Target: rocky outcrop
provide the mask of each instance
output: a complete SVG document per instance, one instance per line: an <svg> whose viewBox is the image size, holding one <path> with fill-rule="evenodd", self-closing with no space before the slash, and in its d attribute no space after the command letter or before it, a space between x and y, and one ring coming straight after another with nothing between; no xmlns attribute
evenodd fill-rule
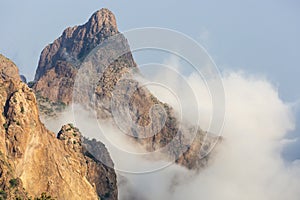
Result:
<svg viewBox="0 0 300 200"><path fill-rule="evenodd" d="M0 55L0 63L1 67L0 70L0 74L2 81L9 81L7 80L13 79L17 81L21 81L21 78L20 78L18 69L13 62L1 54Z"/></svg>
<svg viewBox="0 0 300 200"><path fill-rule="evenodd" d="M22 82L18 74L18 70L13 63L1 55L0 72L1 72L0 85L0 109L1 113L0 120L0 197L4 199L28 199L31 197L50 196L55 199L96 199L109 193L110 195L108 199L117 199L116 176L113 169L108 169L95 159L92 159L86 156L87 152L82 146L81 136L79 130L69 125L63 126L61 130L57 136L53 133L46 129L39 119L39 115L36 98L34 92L26 84ZM108 152L103 151L102 153L108 154Z"/></svg>
<svg viewBox="0 0 300 200"><path fill-rule="evenodd" d="M80 26L70 27L65 30L64 31L61 37L60 37L51 44L44 48L41 54L38 66L35 77L36 81L46 74L49 69L55 68L58 62L65 61L69 63L76 64L77 61L82 59L95 47L108 37L118 33L116 22L114 15L107 9L101 9L93 14L89 20L86 24Z"/></svg>
<svg viewBox="0 0 300 200"><path fill-rule="evenodd" d="M96 188L98 196L102 199L113 200L118 198L118 194L116 182L116 175L112 167L114 167L114 164L104 144L94 139L90 140L84 137L82 142L84 149L84 153L87 160L88 170L87 177L90 183L92 183ZM105 165L101 163L107 164Z"/></svg>
<svg viewBox="0 0 300 200"><path fill-rule="evenodd" d="M92 15L88 22L84 25L66 29L62 36L46 47L42 52L35 78L36 83L33 88L40 98L38 99L46 99L52 102L69 104L73 101L80 103L87 107L92 106L96 110L98 118L112 118L114 110L118 112L118 117L123 119L127 117L128 111L132 122L123 121L126 127L123 127L128 135L132 136L138 143L143 144L148 151L154 151L165 148L164 152L178 163L190 168L197 168L207 161L201 157L208 152L202 147L212 145L216 139L212 137L205 140L207 134L200 129L192 134L192 130L196 128L186 124L182 129L172 108L166 104L162 103L135 79L135 75L140 75L136 64L133 59L128 43L122 34L118 34L115 18L111 12L106 9L102 9ZM149 127L156 133L150 136L150 132ZM196 140L191 140L196 134ZM94 105L88 105L90 101ZM135 127L143 127L138 129ZM79 85L82 87L75 87ZM83 74L84 76L78 77Z"/></svg>
<svg viewBox="0 0 300 200"><path fill-rule="evenodd" d="M68 104L72 101L72 91L74 83L74 78L77 72L77 68L80 63L90 51L107 38L118 33L115 17L108 9L101 9L93 14L87 23L80 26L70 27L65 30L62 35L51 44L44 48L41 54L37 70L36 70L34 90L42 96L47 98L51 101L57 102L58 101Z"/></svg>
<svg viewBox="0 0 300 200"><path fill-rule="evenodd" d="M78 129L71 124L67 124L69 125L64 125L56 137L63 142L67 150L78 155L75 156L81 158L81 162L85 163L86 171L85 170L86 177L89 182L96 190L97 194L101 199L108 200L114 200L118 199L118 194L117 185L116 174L113 168L114 165L104 144L94 139L90 140L86 138L83 138L81 134ZM105 163L106 165L102 164Z"/></svg>

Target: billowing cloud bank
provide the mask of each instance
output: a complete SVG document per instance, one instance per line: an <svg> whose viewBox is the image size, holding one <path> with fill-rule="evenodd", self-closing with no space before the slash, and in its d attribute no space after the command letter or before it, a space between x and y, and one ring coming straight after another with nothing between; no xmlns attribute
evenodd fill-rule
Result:
<svg viewBox="0 0 300 200"><path fill-rule="evenodd" d="M260 78L250 77L242 73L226 73L223 77L226 99L226 120L223 132L224 141L217 145L215 154L207 167L199 172L193 172L179 166L173 165L164 169L150 173L140 174L134 174L119 172L119 194L121 200L137 199L142 200L160 200L169 199L180 200L184 199L195 200L203 199L212 200L299 200L300 194L300 161L287 162L280 156L284 145L290 145L285 138L286 134L295 127L291 108L279 99L276 89L267 81ZM205 112L209 117L209 102L201 93L202 86L198 84L197 77L191 75L188 80L192 88L199 92L195 95L202 97L200 103L200 111L205 117ZM129 162L133 165L152 167L154 162L142 159L138 160L129 160L122 158L112 150L111 153L116 165L121 166ZM93 124L87 120L88 116L83 116L82 120L76 120L76 124L86 136L99 129L98 125ZM74 119L67 113L60 119L68 122ZM119 139L120 144L130 146L128 142ZM106 132L118 132L114 128L110 127ZM209 119L204 119L200 122L205 126ZM48 121L47 125L53 128L54 123ZM57 118L55 122L58 130ZM155 93L160 96L159 90ZM107 145L110 150L110 144Z"/></svg>
<svg viewBox="0 0 300 200"><path fill-rule="evenodd" d="M226 96L226 120L223 133L224 140L216 149L216 154L209 164L209 166L198 173L188 171L178 166L173 166L163 170L154 173L142 175L128 175L131 185L130 192L139 194L140 199L187 199L196 200L200 199L219 200L248 200L274 200L291 199L295 200L299 199L300 193L300 162L285 163L281 155L282 147L289 144L285 138L286 134L294 128L294 120L291 112L291 108L279 99L276 89L266 80L253 77L248 77L244 74L240 73L227 73L223 78ZM193 83L199 83L193 75L188 79L194 89L202 89L197 85L193 85ZM120 192L128 196L123 199L130 199L127 194L128 188L124 190ZM200 101L200 109L205 107L206 101ZM202 109L202 115L206 109Z"/></svg>

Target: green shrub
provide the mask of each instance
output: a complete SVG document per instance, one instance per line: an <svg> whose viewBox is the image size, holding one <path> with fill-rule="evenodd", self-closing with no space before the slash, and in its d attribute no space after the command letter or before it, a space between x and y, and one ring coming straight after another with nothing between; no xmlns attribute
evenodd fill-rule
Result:
<svg viewBox="0 0 300 200"><path fill-rule="evenodd" d="M16 179L11 179L9 182L11 187L13 188L17 186L18 184L18 180Z"/></svg>
<svg viewBox="0 0 300 200"><path fill-rule="evenodd" d="M108 191L104 196L105 198L109 198L110 197L110 193Z"/></svg>
<svg viewBox="0 0 300 200"><path fill-rule="evenodd" d="M8 128L8 124L6 123L4 123L3 126L5 129L6 131Z"/></svg>
<svg viewBox="0 0 300 200"><path fill-rule="evenodd" d="M5 191L1 190L0 191L0 199L7 199L7 193Z"/></svg>
<svg viewBox="0 0 300 200"><path fill-rule="evenodd" d="M33 81L31 81L27 83L28 87L31 88L34 86L35 82Z"/></svg>
<svg viewBox="0 0 300 200"><path fill-rule="evenodd" d="M25 110L23 106L21 106L21 113L24 114Z"/></svg>
<svg viewBox="0 0 300 200"><path fill-rule="evenodd" d="M100 199L106 199L110 198L110 193L108 192L106 193L102 196L100 196Z"/></svg>
<svg viewBox="0 0 300 200"><path fill-rule="evenodd" d="M55 200L55 199L51 197L52 196L45 194L47 193L43 193L39 196L41 197L37 197L33 199L36 200Z"/></svg>

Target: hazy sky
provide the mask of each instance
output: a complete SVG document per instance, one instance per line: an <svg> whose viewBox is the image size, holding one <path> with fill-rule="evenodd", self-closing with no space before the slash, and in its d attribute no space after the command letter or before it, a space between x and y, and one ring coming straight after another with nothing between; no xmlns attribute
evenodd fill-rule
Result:
<svg viewBox="0 0 300 200"><path fill-rule="evenodd" d="M280 97L287 102L296 103L295 110L299 116L300 82L299 76L300 72L300 2L296 0L269 0L259 1L247 0L241 1L237 0L219 1L213 0L209 1L191 0L182 1L166 0L162 1L154 0L150 1L132 0L128 1L90 0L83 1L75 0L53 0L49 1L33 0L23 1L11 0L7 1L1 0L0 13L1 30L0 35L0 52L14 61L29 80L33 78L41 50L59 36L66 27L84 23L95 10L105 7L113 11L116 16L119 30L123 31L134 28L152 26L170 28L184 33L192 37L206 48L221 70L243 70L252 74L265 77L278 87Z"/></svg>
<svg viewBox="0 0 300 200"><path fill-rule="evenodd" d="M93 12L103 7L107 7L115 13L119 29L124 31L133 28L149 26L154 26L170 28L187 34L205 46L219 67L224 68L242 69L253 73L262 75L272 80L273 83L279 87L280 93L287 101L295 101L300 98L299 80L298 76L300 71L300 52L299 48L300 44L300 3L295 0L240 1L236 0L222 1L201 1L191 0L176 2L172 0L156 1L145 1L135 0L125 1L91 0L84 1L74 0L61 0L42 1L38 0L20 1L15 0L5 1L1 0L0 15L0 21L2 26L0 34L0 52L15 61L23 74L32 79L41 50L59 36L66 27L84 23Z"/></svg>

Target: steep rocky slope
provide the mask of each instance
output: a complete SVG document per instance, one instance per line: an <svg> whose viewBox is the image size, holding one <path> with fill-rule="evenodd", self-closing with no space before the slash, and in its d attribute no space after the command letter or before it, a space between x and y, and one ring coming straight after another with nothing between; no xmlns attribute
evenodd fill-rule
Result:
<svg viewBox="0 0 300 200"><path fill-rule="evenodd" d="M88 151L83 147L79 130L71 125L64 125L57 136L53 133L47 130L40 120L35 95L33 91L24 83L20 79L17 67L8 59L0 54L0 110L1 114L0 119L0 199L27 199L30 197L39 197L43 192L55 199L99 199L117 199L116 174L112 168L108 168L94 158L89 157ZM109 157L106 148L102 148L102 153Z"/></svg>
<svg viewBox="0 0 300 200"><path fill-rule="evenodd" d="M46 97L50 100L55 102L59 101L67 104L72 101L72 96L71 96L74 83L74 79L77 71L78 66L80 63L90 51L104 40L118 32L114 15L108 9L103 9L91 15L92 16L86 24L80 26L70 27L65 30L62 35L51 44L44 48L41 54L37 70L36 69L35 81L38 81L34 86L34 88L41 96Z"/></svg>
<svg viewBox="0 0 300 200"><path fill-rule="evenodd" d="M135 127L131 126L126 123L125 131L141 144L143 144L148 151L154 151L165 148L163 152L169 156L177 162L189 168L198 168L206 163L207 158L202 159L202 155L205 155L215 141L215 138L206 137L206 133L199 129L196 133L192 131L197 129L187 124L182 128L172 108L166 104L162 103L135 79L135 74L140 74L136 64L133 59L129 46L125 38L118 32L114 15L108 9L101 9L92 15L88 22L84 25L67 28L59 38L45 48L42 52L36 74L33 88L37 94L40 102L47 101L50 105L55 104L69 104L73 101L89 106L87 102L92 102L93 109L95 109L99 118L112 118L113 113L113 109L118 111L119 118L126 118L127 107ZM158 112L151 117L150 110L155 107L159 109L163 108L166 115L157 114ZM148 126L157 132L155 135L149 136ZM82 88L74 87L74 85L82 84ZM88 74L81 78L81 74ZM81 82L93 83L90 85ZM121 80L126 76L126 80ZM195 135L195 140L191 141ZM90 65L93 69L89 70ZM75 91L76 96L73 95ZM143 127L138 129L136 127Z"/></svg>

